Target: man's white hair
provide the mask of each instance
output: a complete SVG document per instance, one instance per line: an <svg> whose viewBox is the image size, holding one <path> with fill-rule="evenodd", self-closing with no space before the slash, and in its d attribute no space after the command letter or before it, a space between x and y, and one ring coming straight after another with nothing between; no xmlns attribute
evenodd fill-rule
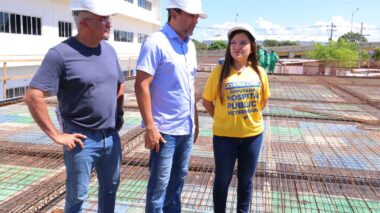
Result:
<svg viewBox="0 0 380 213"><path fill-rule="evenodd" d="M74 20L78 33L81 29L81 27L80 22L85 18L82 15L82 14L88 12L86 11L72 11L73 20Z"/></svg>

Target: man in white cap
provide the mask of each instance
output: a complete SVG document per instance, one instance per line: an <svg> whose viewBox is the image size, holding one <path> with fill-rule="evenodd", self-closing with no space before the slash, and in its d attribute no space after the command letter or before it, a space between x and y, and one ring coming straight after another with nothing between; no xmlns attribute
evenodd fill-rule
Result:
<svg viewBox="0 0 380 213"><path fill-rule="evenodd" d="M194 90L194 83L197 66L195 45L190 39L199 18L207 18L206 14L202 12L201 0L169 0L168 7L168 21L161 30L150 35L143 44L137 63L137 73L135 85L135 92L145 128L145 147L151 150L149 164L150 176L147 188L146 212L181 212L181 194L188 168L192 145L196 140L199 132L198 121Z"/></svg>
<svg viewBox="0 0 380 213"><path fill-rule="evenodd" d="M71 8L78 32L75 36L67 39L49 50L37 72L30 83L29 88L24 98L35 121L44 132L57 144L63 146L67 177L66 184L66 195L65 212L81 212L83 203L86 199L91 173L95 167L97 173L99 185L99 196L98 212L114 212L116 193L119 184L120 174L121 148L118 132L123 123L123 108L124 78L120 68L115 50L103 40L108 38L111 26L110 17L114 12L109 9L109 0L73 0ZM45 93L57 95L59 112L62 122L62 132L56 129L49 116L47 107L44 97Z"/></svg>

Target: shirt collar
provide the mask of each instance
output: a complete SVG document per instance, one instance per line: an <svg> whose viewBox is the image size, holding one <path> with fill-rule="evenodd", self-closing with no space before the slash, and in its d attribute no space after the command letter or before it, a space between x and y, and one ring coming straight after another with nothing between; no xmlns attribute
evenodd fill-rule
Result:
<svg viewBox="0 0 380 213"><path fill-rule="evenodd" d="M182 42L182 40L179 36L174 30L167 22L163 27L161 31L166 35L167 35L168 38L173 39L177 39ZM188 36L183 42L188 43L190 39Z"/></svg>

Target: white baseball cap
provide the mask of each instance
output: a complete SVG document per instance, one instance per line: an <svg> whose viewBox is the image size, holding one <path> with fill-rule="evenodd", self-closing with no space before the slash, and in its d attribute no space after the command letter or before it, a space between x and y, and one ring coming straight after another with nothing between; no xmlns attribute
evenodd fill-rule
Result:
<svg viewBox="0 0 380 213"><path fill-rule="evenodd" d="M169 0L168 4L166 8L167 9L177 8L182 10L190 14L195 14L199 15L200 18L205 19L208 17L206 13L202 12L202 4L201 0Z"/></svg>
<svg viewBox="0 0 380 213"><path fill-rule="evenodd" d="M255 38L253 32L252 26L251 28L249 25L243 24L239 24L237 25L236 25L229 30L227 34L228 38L231 39L230 37L233 32L238 30L242 30L248 32L253 38L254 40Z"/></svg>
<svg viewBox="0 0 380 213"><path fill-rule="evenodd" d="M108 16L116 14L117 7L113 3L113 1L107 0L71 0L71 10L74 11L88 11L97 15L102 16Z"/></svg>

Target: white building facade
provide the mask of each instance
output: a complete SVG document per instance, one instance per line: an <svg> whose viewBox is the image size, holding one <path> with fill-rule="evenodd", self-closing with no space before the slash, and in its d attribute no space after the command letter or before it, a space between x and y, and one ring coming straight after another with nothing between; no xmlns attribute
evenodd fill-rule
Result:
<svg viewBox="0 0 380 213"><path fill-rule="evenodd" d="M19 87L28 83L26 79L17 79L11 80L7 77L19 75L34 74L36 68L41 62L48 49L77 33L76 27L71 14L70 5L70 0L0 0L0 78L2 79L0 85L0 100L3 99L18 96L12 93L11 88L15 90ZM112 22L111 34L108 41L115 49L118 54L123 71L131 71L134 67L135 60L139 53L141 45L145 38L151 33L159 29L161 25L160 14L160 0L114 0L113 2L119 13L111 17ZM20 70L20 66L29 67L30 71Z"/></svg>
<svg viewBox="0 0 380 213"><path fill-rule="evenodd" d="M0 0L0 56L26 55L27 56L31 55L35 56L44 55L48 49L70 36L76 34L76 28L72 18L69 6L70 0ZM160 0L118 0L116 1L119 14L112 16L112 33L110 37L109 42L116 50L120 56L131 55L137 55L139 51L143 37L159 29L161 25L160 14ZM127 38L119 38L127 34Z"/></svg>

